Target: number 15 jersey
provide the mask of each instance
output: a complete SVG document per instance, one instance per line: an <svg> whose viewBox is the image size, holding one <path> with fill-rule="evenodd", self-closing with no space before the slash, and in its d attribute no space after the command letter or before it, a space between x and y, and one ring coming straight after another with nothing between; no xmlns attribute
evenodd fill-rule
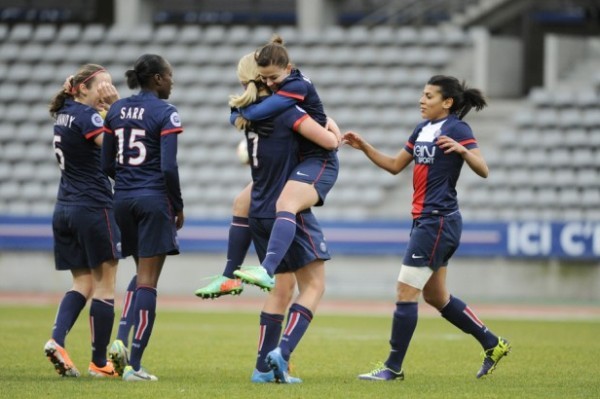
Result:
<svg viewBox="0 0 600 399"><path fill-rule="evenodd" d="M138 94L118 100L111 107L105 119L106 132L103 143L102 156L102 168L110 175L115 177L115 197L126 198L161 193L167 193L176 212L183 209L176 157L177 157L177 134L184 131L176 108L150 92L142 91Z"/></svg>

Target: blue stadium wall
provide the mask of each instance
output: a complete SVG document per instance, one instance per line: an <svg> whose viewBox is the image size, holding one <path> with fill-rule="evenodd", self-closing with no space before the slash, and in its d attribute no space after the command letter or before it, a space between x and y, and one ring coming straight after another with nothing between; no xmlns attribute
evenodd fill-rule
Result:
<svg viewBox="0 0 600 399"><path fill-rule="evenodd" d="M577 221L560 223L550 222L527 221L521 222L465 223L460 247L456 256L523 258L539 259L548 258L591 261L600 259L600 222ZM411 221L389 222L322 222L329 248L332 253L352 255L401 255L406 248L411 228ZM0 251L52 251L51 217L20 217L0 216ZM183 252L225 252L229 224L228 220L186 220L186 225L179 233L180 245Z"/></svg>

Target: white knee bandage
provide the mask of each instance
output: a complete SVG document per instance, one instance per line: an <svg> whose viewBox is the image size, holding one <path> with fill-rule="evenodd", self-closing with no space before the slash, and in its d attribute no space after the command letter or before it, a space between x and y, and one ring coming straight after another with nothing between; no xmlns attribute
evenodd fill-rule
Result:
<svg viewBox="0 0 600 399"><path fill-rule="evenodd" d="M433 270L426 266L422 267L408 266L403 264L401 267L400 272L398 277L398 281L418 289L422 290L424 286L427 282L432 274L433 274Z"/></svg>

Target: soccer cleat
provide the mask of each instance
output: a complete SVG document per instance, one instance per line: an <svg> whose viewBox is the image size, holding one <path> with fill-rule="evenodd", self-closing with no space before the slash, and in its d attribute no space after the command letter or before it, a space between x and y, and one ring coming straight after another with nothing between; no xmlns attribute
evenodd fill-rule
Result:
<svg viewBox="0 0 600 399"><path fill-rule="evenodd" d="M124 344L122 340L117 339L112 343L108 353L108 357L112 363L115 370L118 375L123 376L124 370L128 363L128 349Z"/></svg>
<svg viewBox="0 0 600 399"><path fill-rule="evenodd" d="M220 274L219 276L214 276L209 284L204 287L200 288L195 291L195 295L204 299L213 299L225 295L239 295L243 290L243 285L240 279L233 278L229 278Z"/></svg>
<svg viewBox="0 0 600 399"><path fill-rule="evenodd" d="M69 356L67 352L62 346L58 345L54 339L50 339L44 346L44 350L45 354L54 366L58 374L64 377L79 377L80 373L74 365Z"/></svg>
<svg viewBox="0 0 600 399"><path fill-rule="evenodd" d="M273 371L276 382L283 383L291 384L296 383L300 383L303 381L299 378L290 376L288 372L289 370L288 362L284 360L284 359L281 353L281 349L277 347L268 354L266 358L266 362Z"/></svg>
<svg viewBox="0 0 600 399"><path fill-rule="evenodd" d="M251 377L251 382L254 383L267 383L276 382L276 380L274 374L272 370L267 372L261 372L256 369L254 369L254 370Z"/></svg>
<svg viewBox="0 0 600 399"><path fill-rule="evenodd" d="M274 277L269 276L265 268L261 266L246 266L241 268L238 270L234 271L234 275L242 280L243 282L258 286L265 291L270 291L274 286L275 282Z"/></svg>
<svg viewBox="0 0 600 399"><path fill-rule="evenodd" d="M495 369L500 360L510 352L511 346L509 342L499 336L498 340L498 344L494 347L486 350L482 353L483 359L483 363L476 377L479 378L492 373Z"/></svg>
<svg viewBox="0 0 600 399"><path fill-rule="evenodd" d="M404 380L404 370L397 372L389 368L383 363L379 363L374 370L364 374L361 374L357 377L362 380L379 381Z"/></svg>
<svg viewBox="0 0 600 399"><path fill-rule="evenodd" d="M94 362L90 362L88 369L88 373L93 377L103 378L106 377L112 378L120 376L116 371L111 361L107 361L106 366L102 367L97 366Z"/></svg>
<svg viewBox="0 0 600 399"><path fill-rule="evenodd" d="M126 366L124 371L123 378L124 381L158 381L157 377L149 373L141 367L138 371L134 370L132 366Z"/></svg>

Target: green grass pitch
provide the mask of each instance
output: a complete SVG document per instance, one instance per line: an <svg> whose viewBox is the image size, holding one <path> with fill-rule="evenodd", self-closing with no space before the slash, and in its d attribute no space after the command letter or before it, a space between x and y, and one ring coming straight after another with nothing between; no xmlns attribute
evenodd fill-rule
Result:
<svg viewBox="0 0 600 399"><path fill-rule="evenodd" d="M43 345L48 338L57 307L23 307L0 305L0 351L3 360L0 364L1 396L7 398L187 398L445 398L600 398L600 321L564 321L486 320L488 327L511 340L514 350L500 362L495 373L479 381L474 377L481 363L480 347L473 338L464 334L439 317L424 317L420 319L404 365L407 380L388 382L357 381L357 374L369 371L375 362L386 360L391 317L355 315L317 315L292 359L293 373L305 381L300 385L254 384L248 382L255 362L259 314L159 310L152 338L144 357L144 366L160 378L157 383L126 383L118 379L94 379L86 374L90 355L89 331L86 308L67 339L67 349L83 376L78 379L59 378L43 354Z"/></svg>

